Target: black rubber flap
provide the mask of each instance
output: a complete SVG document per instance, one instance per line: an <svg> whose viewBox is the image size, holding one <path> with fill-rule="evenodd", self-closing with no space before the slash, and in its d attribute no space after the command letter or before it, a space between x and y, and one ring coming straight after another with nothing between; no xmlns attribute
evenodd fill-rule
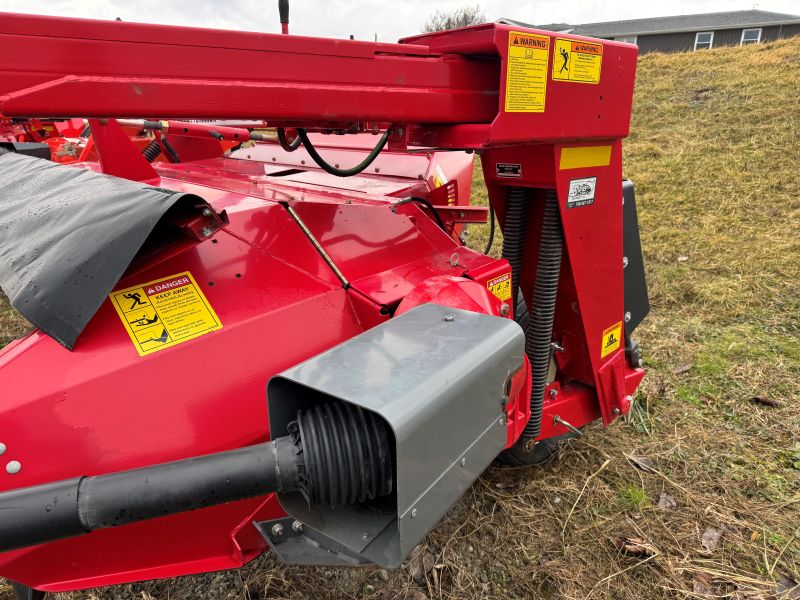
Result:
<svg viewBox="0 0 800 600"><path fill-rule="evenodd" d="M210 206L198 196L174 192L111 176L12 153L2 153L0 157L0 286L14 307L32 323L69 349L73 349L77 338L117 283L157 223L168 210L179 202L194 206L200 211Z"/></svg>

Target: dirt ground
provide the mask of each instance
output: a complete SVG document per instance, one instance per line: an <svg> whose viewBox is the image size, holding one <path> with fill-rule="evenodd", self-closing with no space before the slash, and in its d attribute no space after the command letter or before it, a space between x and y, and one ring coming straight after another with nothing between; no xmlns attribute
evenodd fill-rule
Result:
<svg viewBox="0 0 800 600"><path fill-rule="evenodd" d="M647 55L640 60L631 137L625 142L625 175L635 182L653 313L637 332L648 373L629 418L606 431L594 425L583 439L571 443L546 467L530 469L490 468L399 571L287 568L267 554L242 570L62 595L61 600L244 599L288 598L397 600L504 598L630 599L685 598L800 598L800 351L800 38L784 42L677 55ZM0 346L26 329L0 302ZM487 238L486 228L470 230L470 244L481 249ZM11 600L10 588L0 581L0 600ZM485 203L485 190L477 177L474 194Z"/></svg>

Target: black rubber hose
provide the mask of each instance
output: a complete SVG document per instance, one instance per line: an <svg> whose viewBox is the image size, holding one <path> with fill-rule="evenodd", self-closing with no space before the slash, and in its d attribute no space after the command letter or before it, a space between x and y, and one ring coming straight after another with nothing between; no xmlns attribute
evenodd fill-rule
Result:
<svg viewBox="0 0 800 600"><path fill-rule="evenodd" d="M0 493L0 553L85 534L98 529L109 528L278 492L300 491L310 503L341 506L388 494L394 488L390 438L386 424L375 414L349 404L335 403L311 408L288 426L289 435L258 445L132 470L91 477L81 477Z"/></svg>
<svg viewBox="0 0 800 600"><path fill-rule="evenodd" d="M327 163L316 150L308 137L306 130L299 128L297 130L298 136L311 157L320 168L333 175L340 177L346 177L358 174L368 168L377 157L388 141L391 130L387 129L376 146L362 162L352 168L346 169L341 169Z"/></svg>
<svg viewBox="0 0 800 600"><path fill-rule="evenodd" d="M152 163L161 153L161 146L158 140L154 139L142 150L142 155L144 156L148 163Z"/></svg>
<svg viewBox="0 0 800 600"><path fill-rule="evenodd" d="M549 189L545 194L544 209L535 282L531 305L531 317L526 332L526 353L532 366L532 386L530 402L531 414L522 434L522 440L533 440L540 434L544 397L551 357L551 347L559 277L561 265L563 242L559 208L555 191Z"/></svg>
<svg viewBox="0 0 800 600"><path fill-rule="evenodd" d="M291 143L287 141L286 132L284 128L278 128L277 133L278 139L281 146L285 151L289 152L293 152L299 147L301 143L301 139L299 135L295 136Z"/></svg>
<svg viewBox="0 0 800 600"><path fill-rule="evenodd" d="M490 202L489 207L489 224L490 228L489 237L487 244L483 253L486 255L489 255L493 245L495 234L495 215L493 206Z"/></svg>
<svg viewBox="0 0 800 600"><path fill-rule="evenodd" d="M422 197L413 196L404 198L394 203L394 207L409 203L419 203L429 209L438 225L446 234L447 232L445 225L436 207L428 200Z"/></svg>
<svg viewBox="0 0 800 600"><path fill-rule="evenodd" d="M503 234L502 257L508 261L511 267L512 305L515 309L518 305L518 300L521 272L524 259L524 252L529 196L528 188L511 187L508 194L507 204Z"/></svg>

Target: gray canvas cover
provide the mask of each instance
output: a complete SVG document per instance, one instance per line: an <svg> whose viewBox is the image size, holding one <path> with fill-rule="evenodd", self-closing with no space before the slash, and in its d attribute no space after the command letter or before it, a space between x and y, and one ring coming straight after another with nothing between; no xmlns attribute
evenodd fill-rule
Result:
<svg viewBox="0 0 800 600"><path fill-rule="evenodd" d="M1 153L0 158L0 286L14 307L32 323L66 347L72 350L80 334L117 283L158 222L171 207L182 201L201 210L210 206L199 197L153 187L145 184L13 153Z"/></svg>

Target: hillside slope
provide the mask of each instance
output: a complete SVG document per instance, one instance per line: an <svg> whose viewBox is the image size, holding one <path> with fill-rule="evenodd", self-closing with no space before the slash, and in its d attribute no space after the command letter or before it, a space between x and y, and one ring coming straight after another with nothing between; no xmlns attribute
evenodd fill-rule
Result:
<svg viewBox="0 0 800 600"><path fill-rule="evenodd" d="M800 575L800 38L778 43L676 55L648 55L640 60L632 132L625 144L625 175L635 181L653 311L639 333L649 373L630 419L605 432L597 426L545 468L530 470L494 468L485 474L400 572L284 568L268 555L238 573L224 573L66 595L73 599L313 598L317 600L340 598L588 598L643 599L687 597L763 598L788 589ZM470 229L471 244L483 248L487 231ZM475 197L485 202L485 188L476 180ZM0 600L11 600L10 590L0 582ZM629 456L637 456L646 469L634 468ZM120 551L147 552L146 547Z"/></svg>

